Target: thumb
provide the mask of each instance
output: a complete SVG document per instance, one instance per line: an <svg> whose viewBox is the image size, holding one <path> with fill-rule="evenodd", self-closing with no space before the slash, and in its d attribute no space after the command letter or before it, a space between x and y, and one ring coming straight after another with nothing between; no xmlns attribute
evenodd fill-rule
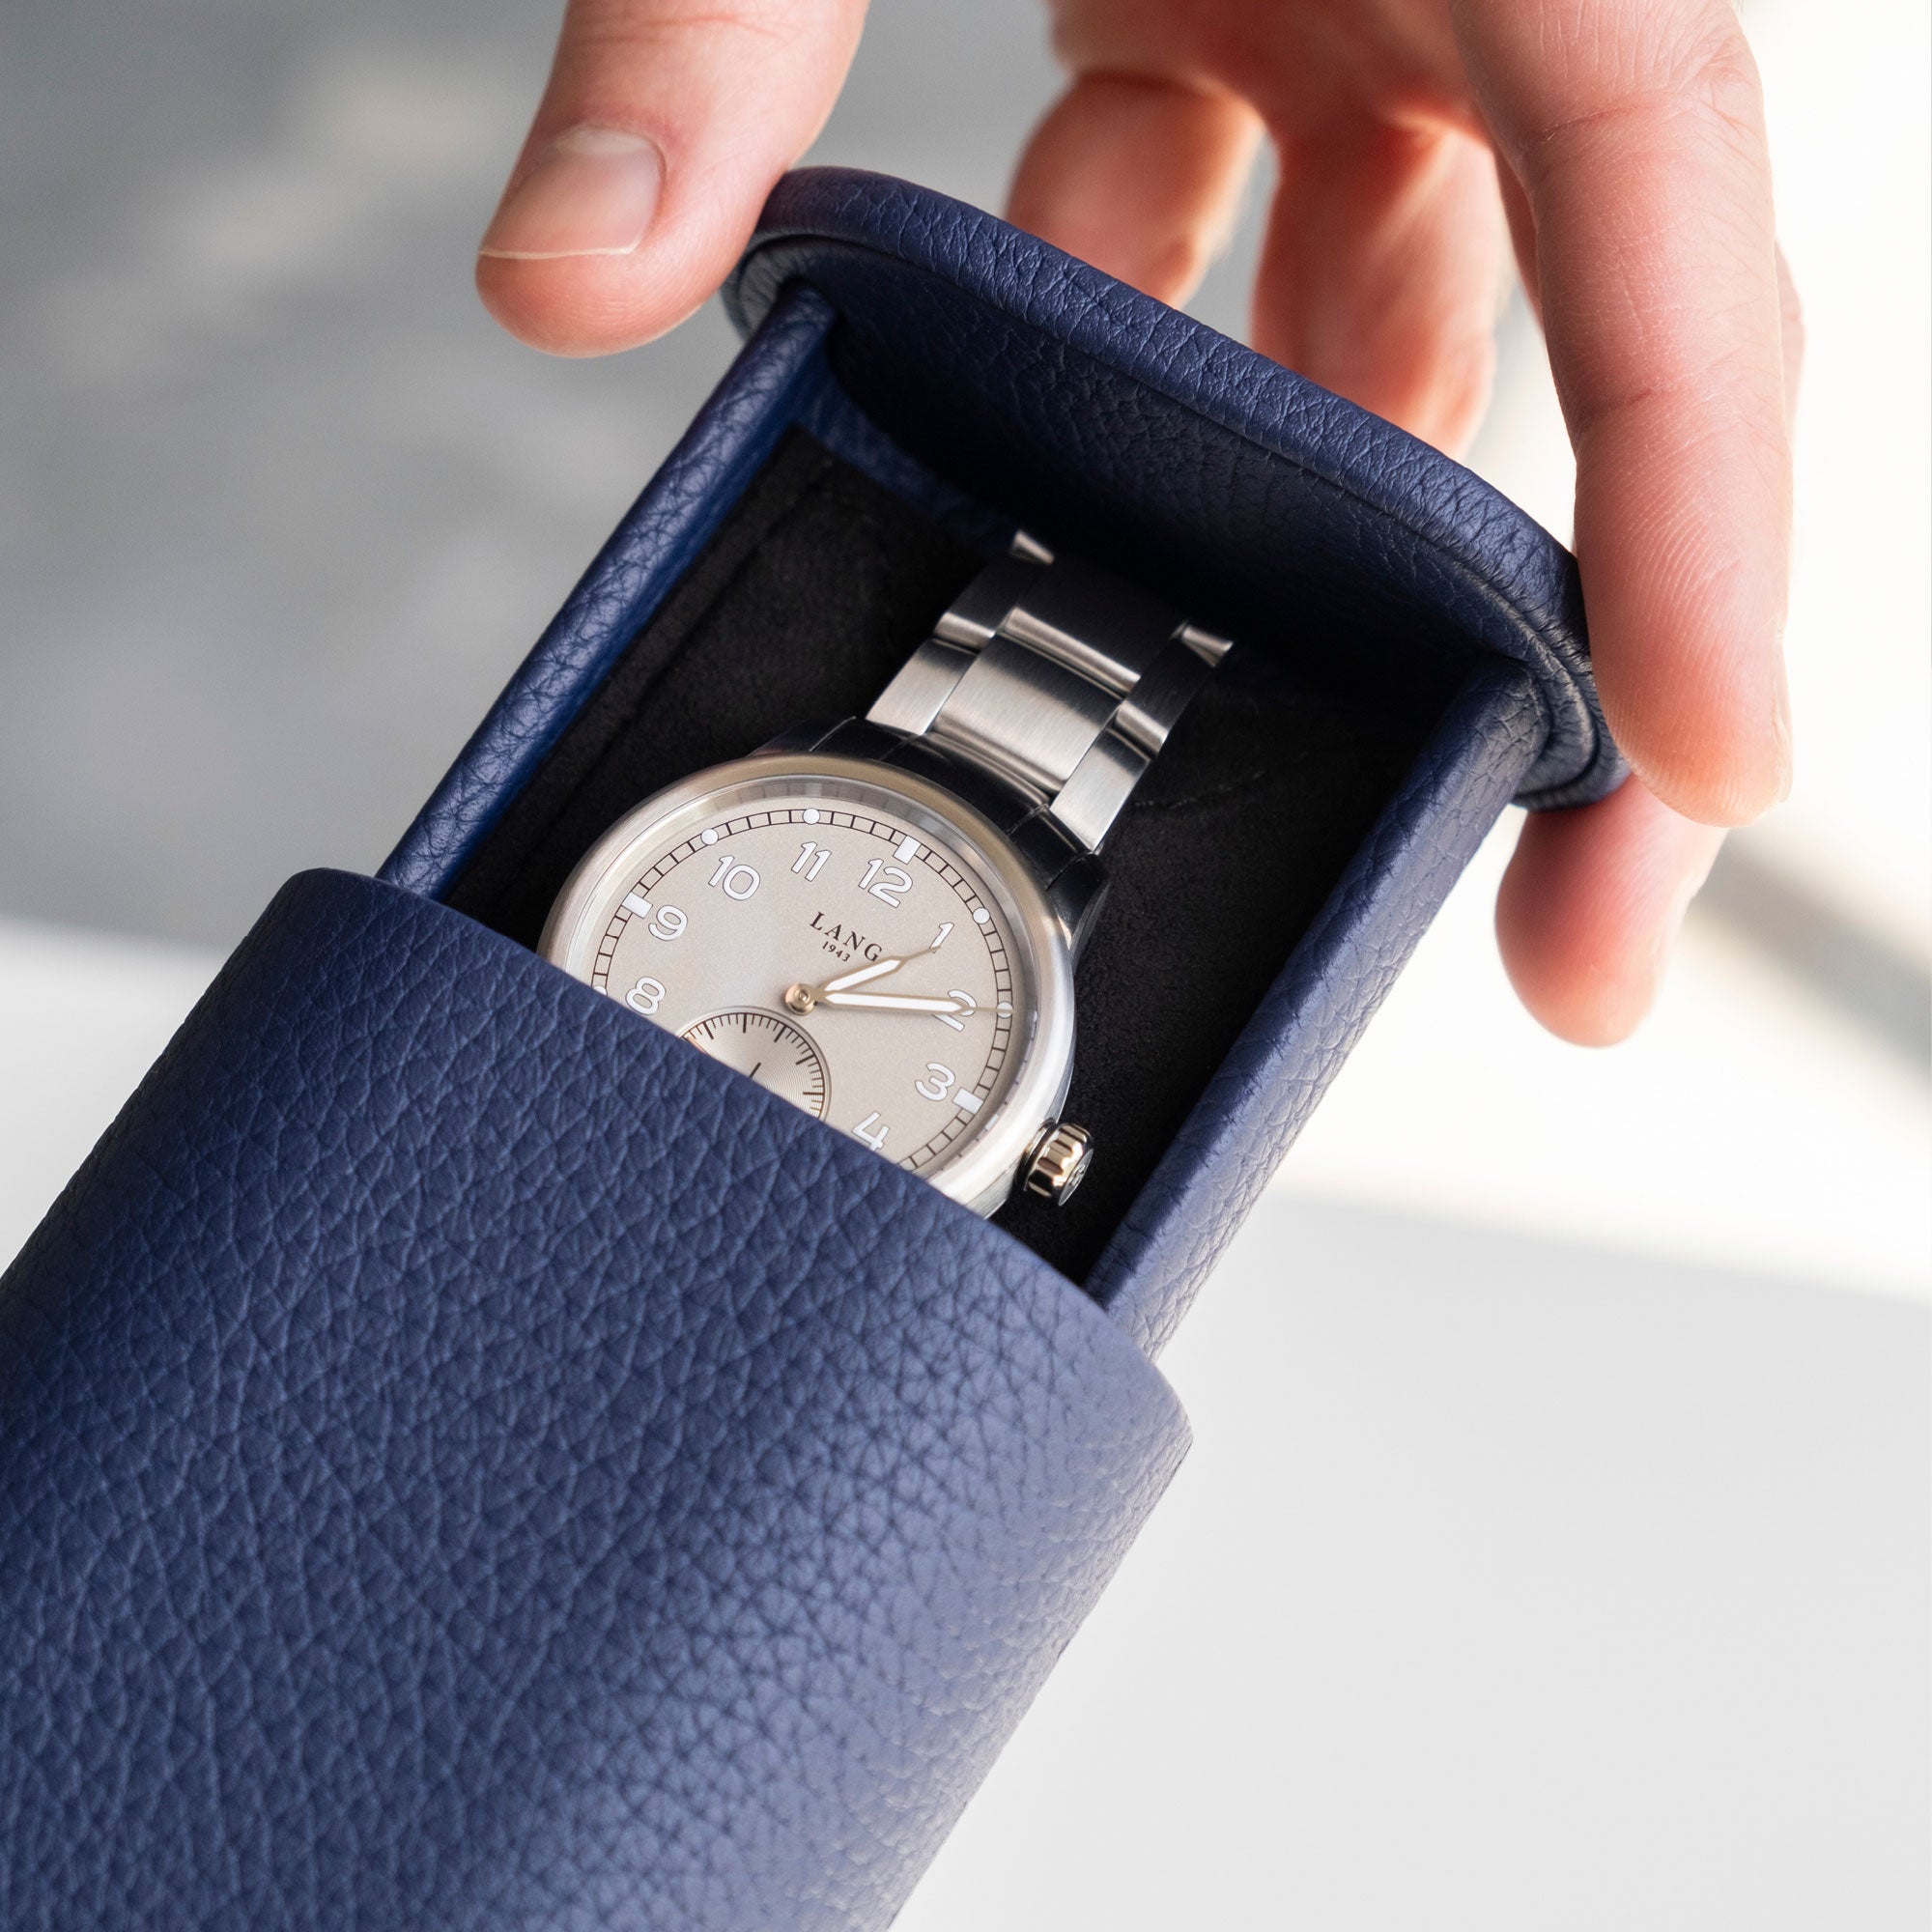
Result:
<svg viewBox="0 0 1932 1932"><path fill-rule="evenodd" d="M477 285L484 303L504 328L536 347L565 355L596 355L634 346L670 329L716 291L740 254L772 184L817 136L852 60L864 15L864 0L569 0L545 97L478 254Z"/></svg>

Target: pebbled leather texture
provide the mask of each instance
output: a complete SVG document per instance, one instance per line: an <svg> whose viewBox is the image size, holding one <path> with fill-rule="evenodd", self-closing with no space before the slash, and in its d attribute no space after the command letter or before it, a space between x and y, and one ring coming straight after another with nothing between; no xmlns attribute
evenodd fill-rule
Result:
<svg viewBox="0 0 1932 1932"><path fill-rule="evenodd" d="M1290 629L1292 648L1334 659L1342 637L1369 681L1390 688L1433 676L1446 696L1485 654L1513 658L1527 668L1543 712L1545 739L1523 776L1520 802L1539 808L1581 803L1611 791L1625 775L1595 696L1575 561L1557 542L1481 479L1412 437L1180 314L979 210L899 181L851 170L810 168L788 175L773 193L726 299L741 327L755 327L791 287L807 284L838 311L832 364L853 401L916 455L1056 541L1116 564L1233 635L1255 639Z"/></svg>
<svg viewBox="0 0 1932 1932"><path fill-rule="evenodd" d="M1175 1399L1124 1330L1007 1236L453 911L375 881L311 872L283 889L0 1287L0 1922L13 1932L367 1927L845 1927L885 1925L1163 1487L1186 1442Z"/></svg>
<svg viewBox="0 0 1932 1932"><path fill-rule="evenodd" d="M1138 1197L1085 1286L1152 1356L1158 1353L1253 1206L1538 753L1543 718L1521 668L1496 660L1478 670L1445 716L1408 776Z"/></svg>

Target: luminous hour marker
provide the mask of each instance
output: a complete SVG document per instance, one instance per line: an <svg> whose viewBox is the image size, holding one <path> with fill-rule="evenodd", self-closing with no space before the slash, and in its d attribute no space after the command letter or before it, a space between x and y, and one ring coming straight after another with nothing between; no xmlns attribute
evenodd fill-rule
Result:
<svg viewBox="0 0 1932 1932"><path fill-rule="evenodd" d="M997 1007L996 1011L1002 1015L1010 1015L1012 1009L1009 1003L1002 1002Z"/></svg>
<svg viewBox="0 0 1932 1932"><path fill-rule="evenodd" d="M895 856L902 864L909 863L918 856L920 848L917 838L908 834L895 848Z"/></svg>
<svg viewBox="0 0 1932 1932"><path fill-rule="evenodd" d="M706 845L712 845L717 842L719 835L715 829L706 828L701 835L702 842Z"/></svg>
<svg viewBox="0 0 1932 1932"><path fill-rule="evenodd" d="M634 892L625 895L622 904L627 911L639 917L647 918L651 915L652 907L648 899Z"/></svg>
<svg viewBox="0 0 1932 1932"><path fill-rule="evenodd" d="M988 922L990 918L990 913L988 909L982 906L975 909L972 916L975 922L982 924Z"/></svg>
<svg viewBox="0 0 1932 1932"><path fill-rule="evenodd" d="M963 1091L956 1094L956 1107L970 1116L979 1112L982 1104L980 1097L974 1093Z"/></svg>
<svg viewBox="0 0 1932 1932"><path fill-rule="evenodd" d="M820 815L816 809L809 809L804 810L803 816L804 822L810 824L818 824Z"/></svg>

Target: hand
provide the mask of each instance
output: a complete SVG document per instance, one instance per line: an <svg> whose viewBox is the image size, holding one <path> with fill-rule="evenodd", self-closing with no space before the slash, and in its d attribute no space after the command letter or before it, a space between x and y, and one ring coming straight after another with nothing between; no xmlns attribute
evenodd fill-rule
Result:
<svg viewBox="0 0 1932 1932"><path fill-rule="evenodd" d="M947 996L932 997L877 993L822 991L806 987L796 987L787 990L786 1003L795 1012L809 1012L816 1006L951 1016L964 1012L968 1009L961 1002ZM810 998L810 1004L792 1006L791 995L793 991Z"/></svg>
<svg viewBox="0 0 1932 1932"><path fill-rule="evenodd" d="M1282 172L1255 293L1255 346L1454 452L1467 440L1486 398L1509 242L1542 319L1578 466L1576 536L1605 711L1637 777L1598 806L1527 819L1498 902L1498 933L1512 980L1531 1011L1566 1038L1601 1044L1627 1035L1651 1004L1674 929L1730 825L1749 820L1788 788L1789 736L1780 652L1789 526L1789 417L1800 350L1796 304L1777 254L1756 70L1726 0L1055 0L1057 45L1075 79L1031 141L1011 193L1013 219L1167 301L1185 298L1226 232L1259 140L1274 141ZM593 354L644 341L681 320L720 283L740 251L770 185L817 133L848 66L864 14L860 0L736 0L705 12L675 0L571 0L549 88L478 266L483 299L513 332L559 353Z"/></svg>

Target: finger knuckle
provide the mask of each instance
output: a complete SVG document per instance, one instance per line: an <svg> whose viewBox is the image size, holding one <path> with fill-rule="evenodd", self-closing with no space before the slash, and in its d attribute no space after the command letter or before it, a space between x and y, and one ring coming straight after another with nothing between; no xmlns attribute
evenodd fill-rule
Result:
<svg viewBox="0 0 1932 1932"><path fill-rule="evenodd" d="M1755 60L1742 31L1726 6L1719 8L1717 19L1698 23L1686 33L1662 82L1667 98L1708 120L1721 129L1755 144L1761 137L1763 111L1762 86Z"/></svg>

